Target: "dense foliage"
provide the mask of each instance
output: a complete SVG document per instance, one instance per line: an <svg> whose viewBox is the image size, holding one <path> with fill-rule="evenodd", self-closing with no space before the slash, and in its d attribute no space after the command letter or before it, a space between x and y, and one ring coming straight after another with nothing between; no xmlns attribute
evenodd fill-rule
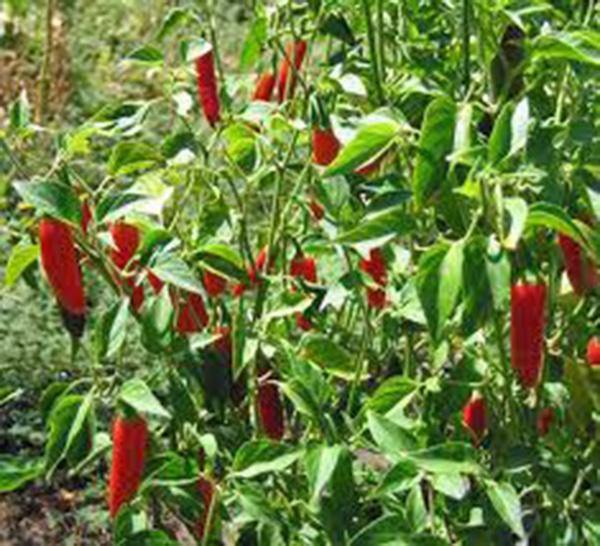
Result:
<svg viewBox="0 0 600 546"><path fill-rule="evenodd" d="M600 138L598 134L600 45L594 3L451 2L379 0L259 0L238 8L244 34L223 45L229 3L165 2L161 12L143 16L154 25L148 39L122 55L115 76L135 83L96 110L96 98L75 93L77 105L64 119L51 104L55 73L46 61L33 94L25 91L12 103L0 131L0 165L8 175L1 220L10 236L4 279L9 290L26 286L42 301L55 300L56 313L46 309L45 319L64 326L64 339L70 343L71 367L58 379L45 377L43 392L36 392L44 425L44 452L0 456L0 492L67 475L101 479L107 491L103 520L118 545L235 544L322 544L362 546L600 545L600 373ZM22 372L17 383L0 384L0 408L9 406L31 380ZM76 2L58 3L73 21ZM49 0L47 33L52 34L54 0Z"/></svg>

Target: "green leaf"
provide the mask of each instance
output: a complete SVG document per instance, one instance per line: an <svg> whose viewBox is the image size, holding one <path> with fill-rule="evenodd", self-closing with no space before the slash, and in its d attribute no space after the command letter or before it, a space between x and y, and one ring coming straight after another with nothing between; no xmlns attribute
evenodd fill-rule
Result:
<svg viewBox="0 0 600 546"><path fill-rule="evenodd" d="M242 258L236 250L230 245L218 243L216 244L208 244L201 247L198 251L197 256L200 262L201 266L215 273L227 278L245 281L247 276Z"/></svg>
<svg viewBox="0 0 600 546"><path fill-rule="evenodd" d="M17 490L42 475L44 468L43 460L26 456L21 457L4 455L0 455L0 493L6 493Z"/></svg>
<svg viewBox="0 0 600 546"><path fill-rule="evenodd" d="M161 27L158 33L158 39L162 40L178 27L185 23L188 19L190 15L189 8L179 7L172 7L165 16L162 22Z"/></svg>
<svg viewBox="0 0 600 546"><path fill-rule="evenodd" d="M462 278L464 255L464 243L462 240L452 244L445 256L441 264L437 307L438 311L437 324L437 333L441 333L447 321L450 317L457 303L462 287Z"/></svg>
<svg viewBox="0 0 600 546"><path fill-rule="evenodd" d="M37 259L40 250L39 245L27 244L19 244L12 249L5 271L5 285L9 287L14 285L26 269Z"/></svg>
<svg viewBox="0 0 600 546"><path fill-rule="evenodd" d="M170 417L169 413L155 396L145 382L140 379L131 379L122 386L119 394L118 399L138 412L144 414L151 414L166 418Z"/></svg>
<svg viewBox="0 0 600 546"><path fill-rule="evenodd" d="M353 356L325 335L319 334L313 334L304 338L301 345L301 350L304 357L314 362L327 372L337 377L348 380L353 379L355 374Z"/></svg>
<svg viewBox="0 0 600 546"><path fill-rule="evenodd" d="M154 530L145 530L134 534L124 539L125 541L118 543L123 546L178 546L180 543L170 538L164 531Z"/></svg>
<svg viewBox="0 0 600 546"><path fill-rule="evenodd" d="M367 411L367 422L369 430L373 438L384 454L389 455L396 460L406 455L409 451L413 451L418 447L416 439L410 433L406 431L393 421L372 411Z"/></svg>
<svg viewBox="0 0 600 546"><path fill-rule="evenodd" d="M236 452L233 464L233 472L229 477L249 479L266 473L281 472L287 468L302 456L302 450L292 450L284 444L278 443L274 443L264 440L248 441L239 448Z"/></svg>
<svg viewBox="0 0 600 546"><path fill-rule="evenodd" d="M163 53L158 48L149 45L145 45L134 50L125 57L125 60L129 61L133 61L144 65L159 66L163 64Z"/></svg>
<svg viewBox="0 0 600 546"><path fill-rule="evenodd" d="M385 413L393 408L393 407L407 396L411 394L418 388L418 384L414 380L404 376L394 376L384 381L377 389L369 399L367 403L368 408L378 413Z"/></svg>
<svg viewBox="0 0 600 546"><path fill-rule="evenodd" d="M120 302L116 303L107 311L102 315L96 326L94 338L94 345L95 353L98 359L106 358L110 359L116 356L125 341L127 331L126 326L127 319L129 315L129 299L125 298Z"/></svg>
<svg viewBox="0 0 600 546"><path fill-rule="evenodd" d="M527 203L524 199L517 197L504 199L504 205L511 217L510 231L502 243L507 249L512 250L516 249L524 229L528 214L528 207Z"/></svg>
<svg viewBox="0 0 600 546"><path fill-rule="evenodd" d="M545 227L568 236L584 247L588 246L585 238L582 232L574 222L562 208L549 203L542 202L533 204L530 208L526 224L527 227Z"/></svg>
<svg viewBox="0 0 600 546"><path fill-rule="evenodd" d="M104 196L95 209L94 214L95 222L99 224L103 222L113 222L127 215L130 211L135 209L135 205L141 201L147 200L149 196L127 192L111 192Z"/></svg>
<svg viewBox="0 0 600 546"><path fill-rule="evenodd" d="M316 504L331 478L342 456L346 450L345 446L337 445L332 446L317 446L311 449L307 455L305 462L307 466L307 473L309 480L311 504Z"/></svg>
<svg viewBox="0 0 600 546"><path fill-rule="evenodd" d="M442 539L426 534L416 534L410 527L404 518L398 515L385 515L380 518L368 524L355 535L351 538L350 546L449 546L449 543Z"/></svg>
<svg viewBox="0 0 600 546"><path fill-rule="evenodd" d="M482 474L482 469L476 461L476 451L468 444L456 442L450 442L419 451L411 452L408 456L419 468L427 472L433 473L450 474L454 473L475 474Z"/></svg>
<svg viewBox="0 0 600 546"><path fill-rule="evenodd" d="M337 237L336 242L344 244L353 244L378 239L387 236L395 235L398 236L408 234L414 227L414 220L408 213L404 207L393 207L375 213L366 215L357 226L343 233Z"/></svg>
<svg viewBox="0 0 600 546"><path fill-rule="evenodd" d="M511 120L514 108L513 102L507 102L502 109L495 122L488 143L488 158L493 165L497 164L509 153L511 145Z"/></svg>
<svg viewBox="0 0 600 546"><path fill-rule="evenodd" d="M173 340L174 334L172 327L174 311L169 290L162 290L158 296L152 299L149 307L145 311L142 318L142 343L147 350L154 354L161 354L169 347Z"/></svg>
<svg viewBox="0 0 600 546"><path fill-rule="evenodd" d="M486 255L486 268L495 311L503 311L508 308L510 297L511 266L506 252L501 249L498 243L491 240Z"/></svg>
<svg viewBox="0 0 600 546"><path fill-rule="evenodd" d="M523 526L521 504L517 493L511 484L505 482L499 483L489 480L484 481L487 495L498 514L502 519L511 529L516 534L521 538L525 538L525 532Z"/></svg>
<svg viewBox="0 0 600 546"><path fill-rule="evenodd" d="M108 170L110 174L114 176L130 174L156 166L162 159L161 153L152 146L143 142L129 141L124 142L120 142L113 148L108 165Z"/></svg>
<svg viewBox="0 0 600 546"><path fill-rule="evenodd" d="M421 476L417 465L409 459L403 458L398 461L386 474L377 490L377 494L384 496L391 494L404 492L412 488L417 483L421 481Z"/></svg>
<svg viewBox="0 0 600 546"><path fill-rule="evenodd" d="M204 295L204 289L201 282L196 278L186 262L179 257L171 254L164 254L159 256L155 263L151 267L153 273L164 282L193 293Z"/></svg>
<svg viewBox="0 0 600 546"><path fill-rule="evenodd" d="M14 183L14 187L17 192L24 201L34 206L39 212L70 223L79 226L81 221L81 207L78 199L72 188L68 185L46 181L44 182L20 182Z"/></svg>
<svg viewBox="0 0 600 546"><path fill-rule="evenodd" d="M457 112L455 103L446 97L439 97L431 102L426 109L418 146L418 153L413 178L413 188L416 204L419 208L425 205L430 198L442 187L445 175L446 156L452 151L454 140L454 135Z"/></svg>
<svg viewBox="0 0 600 546"><path fill-rule="evenodd" d="M589 64L596 67L600 66L600 33L593 30L579 30L571 32L564 32L546 33L539 36L532 43L533 60L545 59L552 60L567 60Z"/></svg>
<svg viewBox="0 0 600 546"><path fill-rule="evenodd" d="M468 478L459 474L435 474L430 477L430 483L435 490L453 499L458 500L463 500L470 490L470 482Z"/></svg>
<svg viewBox="0 0 600 546"><path fill-rule="evenodd" d="M240 69L245 70L254 65L260 57L261 51L267 39L268 23L266 15L262 12L257 14L247 34L242 48L242 52L240 58Z"/></svg>
<svg viewBox="0 0 600 546"><path fill-rule="evenodd" d="M374 120L368 121L361 125L353 139L345 146L332 164L324 172L324 177L330 177L335 175L348 174L377 156L390 146L400 131L401 127L395 120L378 117Z"/></svg>

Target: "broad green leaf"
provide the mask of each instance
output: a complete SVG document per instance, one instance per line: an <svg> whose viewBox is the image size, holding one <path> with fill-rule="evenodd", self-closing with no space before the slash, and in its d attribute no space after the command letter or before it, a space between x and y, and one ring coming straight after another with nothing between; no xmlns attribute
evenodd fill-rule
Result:
<svg viewBox="0 0 600 546"><path fill-rule="evenodd" d="M423 207L428 201L442 186L444 181L446 157L451 153L454 141L455 126L457 111L455 103L446 97L439 97L431 102L426 109L418 146L418 153L413 178L413 190L417 207Z"/></svg>
<svg viewBox="0 0 600 546"><path fill-rule="evenodd" d="M158 257L156 261L151 267L153 273L164 282L185 290L202 295L204 294L204 289L201 282L196 278L186 262L179 257L171 254L163 254Z"/></svg>
<svg viewBox="0 0 600 546"><path fill-rule="evenodd" d="M430 477L431 486L437 491L453 499L458 500L463 500L470 490L470 482L468 478L459 474L435 474Z"/></svg>
<svg viewBox="0 0 600 546"><path fill-rule="evenodd" d="M251 485L249 482L242 485L238 485L236 488L237 497L246 518L252 521L260 522L265 524L272 523L277 523L279 519L279 515L275 508L270 503L263 485Z"/></svg>
<svg viewBox="0 0 600 546"><path fill-rule="evenodd" d="M69 463L77 463L84 459L90 451L92 442L93 434L93 430L88 430L88 436L85 441L88 444L84 446L84 452L71 458L71 449L80 439L83 432L85 435L84 427L89 426L92 418L94 398L94 392L91 391L86 394L81 403L71 425L66 441L63 453L67 456Z"/></svg>
<svg viewBox="0 0 600 546"><path fill-rule="evenodd" d="M190 12L189 8L179 7L173 7L168 12L163 19L158 35L158 39L162 40L178 27L186 22L190 16Z"/></svg>
<svg viewBox="0 0 600 546"><path fill-rule="evenodd" d="M533 59L561 59L584 63L599 67L600 65L600 33L594 30L578 30L571 32L558 32L542 34L535 39L532 44Z"/></svg>
<svg viewBox="0 0 600 546"><path fill-rule="evenodd" d="M125 216L130 212L135 209L136 204L140 202L149 199L147 195L128 192L111 192L104 196L95 209L94 214L95 222L99 224L103 222L113 222Z"/></svg>
<svg viewBox="0 0 600 546"><path fill-rule="evenodd" d="M114 176L131 174L135 172L148 169L157 165L162 159L161 153L152 146L144 142L128 141L118 143L113 149L108 164L108 170L110 174Z"/></svg>
<svg viewBox="0 0 600 546"><path fill-rule="evenodd" d="M511 217L511 221L510 230L503 242L504 247L510 250L515 250L518 244L524 229L528 214L528 206L526 201L519 197L512 197L504 200L504 205Z"/></svg>
<svg viewBox="0 0 600 546"><path fill-rule="evenodd" d="M248 441L240 447L236 452L233 464L233 472L229 477L248 479L267 473L280 472L287 468L302 456L302 450L292 450L284 444L271 442L264 440Z"/></svg>
<svg viewBox="0 0 600 546"><path fill-rule="evenodd" d="M464 103L461 107L457 115L456 124L454 132L453 153L454 156L469 149L471 145L471 125L473 108L470 103Z"/></svg>
<svg viewBox="0 0 600 546"><path fill-rule="evenodd" d="M350 542L350 546L449 546L448 542L440 538L425 534L416 534L410 527L407 521L401 515L385 515L380 518L368 524L353 537Z"/></svg>
<svg viewBox="0 0 600 546"><path fill-rule="evenodd" d="M398 134L401 127L395 120L378 118L374 120L366 122L360 126L355 136L342 150L335 160L325 171L324 176L329 177L336 175L348 174L377 156L390 146Z"/></svg>
<svg viewBox="0 0 600 546"><path fill-rule="evenodd" d="M169 290L162 290L158 296L152 299L149 308L146 308L142 318L142 343L147 350L155 354L161 354L169 347L173 340L174 334L172 327L173 321L174 309Z"/></svg>
<svg viewBox="0 0 600 546"><path fill-rule="evenodd" d="M475 450L468 444L456 442L450 442L418 451L411 452L408 456L419 468L427 472L433 473L450 474L454 473L477 474L481 474L482 470L476 460L477 459Z"/></svg>
<svg viewBox="0 0 600 546"><path fill-rule="evenodd" d="M312 504L316 504L323 491L329 482L346 448L340 445L333 446L319 446L314 448L308 453L306 458L307 472L309 479L311 492L310 496Z"/></svg>
<svg viewBox="0 0 600 546"><path fill-rule="evenodd" d="M261 51L267 39L268 23L266 15L262 12L256 15L243 44L240 59L240 69L245 70L254 65L260 57Z"/></svg>
<svg viewBox="0 0 600 546"><path fill-rule="evenodd" d="M385 495L404 492L410 489L417 483L421 481L421 476L417 465L409 459L401 458L386 474L383 479L376 492L379 495Z"/></svg>
<svg viewBox="0 0 600 546"><path fill-rule="evenodd" d="M18 456L0 455L0 493L7 493L18 489L42 475L44 468L43 460L29 456Z"/></svg>
<svg viewBox="0 0 600 546"><path fill-rule="evenodd" d="M501 110L494 123L493 129L488 142L488 158L493 165L497 164L508 155L511 145L511 121L514 108L513 103L508 102Z"/></svg>
<svg viewBox="0 0 600 546"><path fill-rule="evenodd" d="M486 268L495 311L505 311L508 307L510 296L511 266L507 254L499 245L497 241L491 240L486 255Z"/></svg>
<svg viewBox="0 0 600 546"><path fill-rule="evenodd" d="M464 243L462 240L452 244L445 256L440 267L440 276L437 307L438 311L437 328L438 333L440 335L447 321L450 317L457 303L462 287L462 278L464 255Z"/></svg>
<svg viewBox="0 0 600 546"><path fill-rule="evenodd" d="M427 522L428 514L423 495L421 484L415 484L411 489L406 500L406 515L412 530L421 531L424 529Z"/></svg>
<svg viewBox="0 0 600 546"><path fill-rule="evenodd" d="M166 418L171 417L168 412L154 395L145 382L140 379L131 379L122 386L119 394L118 399L138 412L144 414L151 414Z"/></svg>
<svg viewBox="0 0 600 546"><path fill-rule="evenodd" d="M219 243L203 245L198 251L197 255L201 266L215 273L228 278L242 281L246 280L247 276L244 268L244 264L242 259L238 252L230 245Z"/></svg>
<svg viewBox="0 0 600 546"><path fill-rule="evenodd" d="M367 411L367 421L369 432L384 454L389 456L396 460L404 456L409 452L418 448L418 444L412 434L406 431L393 421L372 411Z"/></svg>
<svg viewBox="0 0 600 546"><path fill-rule="evenodd" d="M383 211L369 214L363 218L357 226L341 234L337 237L336 242L344 244L353 244L382 238L389 235L404 235L410 232L414 227L414 221L407 211L404 207L393 207Z"/></svg>
<svg viewBox="0 0 600 546"><path fill-rule="evenodd" d="M304 338L301 345L301 349L303 356L317 364L327 372L335 376L348 380L352 379L355 375L354 364L355 358L343 348L326 336L321 334L314 334Z"/></svg>
<svg viewBox="0 0 600 546"><path fill-rule="evenodd" d="M415 281L420 302L427 321L428 327L432 336L437 340L439 333L439 320L438 299L440 280L440 271L441 265L448 251L448 244L440 243L431 247L423 254L419 260L417 276Z"/></svg>
<svg viewBox="0 0 600 546"><path fill-rule="evenodd" d="M51 216L54 218L65 221L78 226L81 221L81 208L80 203L75 193L71 187L61 183L45 181L43 182L20 182L14 183L14 187L24 201L32 205L40 212Z"/></svg>
<svg viewBox="0 0 600 546"><path fill-rule="evenodd" d="M321 24L320 31L324 34L328 34L351 46L355 44L356 40L349 24L344 16L338 13L330 13Z"/></svg>
<svg viewBox="0 0 600 546"><path fill-rule="evenodd" d="M383 414L390 410L403 399L414 392L418 388L418 384L413 379L403 376L394 376L384 381L377 389L369 399L367 403L367 407L375 412Z"/></svg>
<svg viewBox="0 0 600 546"><path fill-rule="evenodd" d="M523 516L519 497L512 485L506 482L499 483L489 480L484 481L487 495L498 514L506 524L510 527L513 532L521 538L525 538L525 533L522 520Z"/></svg>
<svg viewBox="0 0 600 546"><path fill-rule="evenodd" d="M12 249L5 271L5 285L9 287L15 284L22 274L37 258L39 254L39 245L27 244L19 244Z"/></svg>
<svg viewBox="0 0 600 546"><path fill-rule="evenodd" d="M116 356L125 341L127 331L126 326L127 319L129 315L129 299L125 297L122 301L115 304L107 311L102 315L96 326L94 338L94 345L95 353L98 359L106 358L110 359Z"/></svg>
<svg viewBox="0 0 600 546"><path fill-rule="evenodd" d="M534 226L539 227L545 227L568 236L574 240L582 246L587 246L587 243L580 229L562 208L549 203L542 202L533 204L530 208L527 218L526 226L530 227Z"/></svg>

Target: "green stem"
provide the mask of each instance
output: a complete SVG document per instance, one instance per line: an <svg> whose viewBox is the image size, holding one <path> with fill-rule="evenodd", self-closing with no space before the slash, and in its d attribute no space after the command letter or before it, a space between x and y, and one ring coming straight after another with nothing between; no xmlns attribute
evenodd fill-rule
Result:
<svg viewBox="0 0 600 546"><path fill-rule="evenodd" d="M379 65L377 59L377 50L374 30L371 18L370 4L371 0L362 0L363 9L367 30L367 34L370 52L371 64L375 86L377 94L377 99L379 104L383 104L385 100L380 74Z"/></svg>
<svg viewBox="0 0 600 546"><path fill-rule="evenodd" d="M463 85L465 94L468 93L470 86L470 53L469 49L470 39L470 26L469 11L470 9L469 0L462 0L462 46L463 68Z"/></svg>
<svg viewBox="0 0 600 546"><path fill-rule="evenodd" d="M385 43L385 34L384 17L383 0L377 0L377 19L378 41L378 49L380 73L381 78L384 83L386 79Z"/></svg>

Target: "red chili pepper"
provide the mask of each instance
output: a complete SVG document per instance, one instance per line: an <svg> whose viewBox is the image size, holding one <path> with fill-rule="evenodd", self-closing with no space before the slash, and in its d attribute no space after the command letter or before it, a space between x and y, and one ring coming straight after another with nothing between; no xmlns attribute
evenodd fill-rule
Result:
<svg viewBox="0 0 600 546"><path fill-rule="evenodd" d="M594 265L585 255L577 242L565 235L559 233L559 243L564 257L565 267L569 281L574 291L578 295L583 295L597 286L599 282L598 274Z"/></svg>
<svg viewBox="0 0 600 546"><path fill-rule="evenodd" d="M511 294L511 359L513 368L516 372L521 383L525 388L535 388L539 382L543 365L543 357L545 318L545 310L546 288L544 284L523 284L512 285Z"/></svg>
<svg viewBox="0 0 600 546"><path fill-rule="evenodd" d="M326 166L331 164L337 156L341 148L341 144L330 127L325 129L314 127L312 131L312 146L313 160L317 165Z"/></svg>
<svg viewBox="0 0 600 546"><path fill-rule="evenodd" d="M113 445L113 454L109 482L109 511L112 518L116 516L123 504L130 501L135 495L139 487L144 470L145 454L148 437L147 423L140 416L129 419L118 416L114 421L112 433Z"/></svg>
<svg viewBox="0 0 600 546"><path fill-rule="evenodd" d="M317 277L316 262L314 258L301 254L297 254L292 260L290 266L290 276L297 278L301 278L310 283L317 283Z"/></svg>
<svg viewBox="0 0 600 546"><path fill-rule="evenodd" d="M203 276L204 286L208 295L209 296L214 298L219 296L225 292L227 285L227 280L223 277L208 270L204 270Z"/></svg>
<svg viewBox="0 0 600 546"><path fill-rule="evenodd" d="M110 226L110 231L115 247L111 252L111 259L118 269L124 270L131 261L137 251L140 240L139 230L134 226L123 222L116 222ZM131 303L134 310L139 311L144 301L144 290L141 284L136 284L134 278L128 277L126 281L131 290ZM117 282L121 283L123 279L118 279Z"/></svg>
<svg viewBox="0 0 600 546"><path fill-rule="evenodd" d="M487 423L486 406L484 398L477 394L473 394L463 409L463 416L462 421L464 426L472 437L474 445L479 445L485 434L487 429Z"/></svg>
<svg viewBox="0 0 600 546"><path fill-rule="evenodd" d="M380 310L385 308L387 302L386 298L386 294L385 290L381 289L375 289L367 286L367 303L370 308Z"/></svg>
<svg viewBox="0 0 600 546"><path fill-rule="evenodd" d="M311 211L313 218L317 221L319 221L324 218L325 214L325 210L323 206L320 204L314 199L312 199L309 203L309 207Z"/></svg>
<svg viewBox="0 0 600 546"><path fill-rule="evenodd" d="M538 416L536 424L537 431L539 436L542 437L547 435L551 427L554 420L554 410L548 407L541 410Z"/></svg>
<svg viewBox="0 0 600 546"><path fill-rule="evenodd" d="M263 247L259 253L255 261L255 267L249 266L247 272L251 285L254 286L258 284L259 280L258 278L259 272L264 272L267 258L267 247ZM244 283L238 283L232 287L232 293L234 297L240 297L249 287ZM271 269L274 264L274 260L272 256L269 257L269 269Z"/></svg>
<svg viewBox="0 0 600 546"><path fill-rule="evenodd" d="M179 333L184 334L198 332L202 330L208 324L209 320L202 297L198 294L189 292L185 302L179 311L176 328Z"/></svg>
<svg viewBox="0 0 600 546"><path fill-rule="evenodd" d="M199 519L197 529L197 538L202 541L207 528L208 518L210 514L211 504L213 503L214 493L214 486L211 480L205 477L200 477L197 484L198 490L202 499L203 507Z"/></svg>
<svg viewBox="0 0 600 546"><path fill-rule="evenodd" d="M148 279L152 287L155 294L159 294L164 286L164 282L150 271L149 269L147 273Z"/></svg>
<svg viewBox="0 0 600 546"><path fill-rule="evenodd" d="M587 360L590 366L595 367L600 365L600 338L596 337L592 337L589 341L587 348Z"/></svg>
<svg viewBox="0 0 600 546"><path fill-rule="evenodd" d="M299 312L295 314L296 323L297 327L302 330L305 331L310 331L313 327L312 323L309 318L306 317L303 313Z"/></svg>
<svg viewBox="0 0 600 546"><path fill-rule="evenodd" d="M81 337L85 324L86 305L82 277L71 228L66 223L50 218L45 218L40 221L39 230L41 261L43 269L50 285L61 309L65 326L74 337Z"/></svg>
<svg viewBox="0 0 600 546"><path fill-rule="evenodd" d="M281 64L277 85L278 89L278 100L281 104L286 98L292 98L293 96L296 83L296 77L290 63L292 62L296 72L300 70L307 48L307 41L300 40L296 42L288 44L286 48L286 55Z"/></svg>
<svg viewBox="0 0 600 546"><path fill-rule="evenodd" d="M280 395L278 386L270 381L265 381L264 375L269 371L264 369L259 374L263 376L259 384L257 400L258 406L258 412L262 428L267 437L278 441L282 439L285 431L284 410Z"/></svg>
<svg viewBox="0 0 600 546"><path fill-rule="evenodd" d="M261 74L257 82L254 93L253 98L255 101L259 100L267 102L271 100L276 81L275 75L269 71Z"/></svg>
<svg viewBox="0 0 600 546"><path fill-rule="evenodd" d="M199 100L203 110L206 119L213 128L220 119L220 106L215 71L213 50L211 46L205 50L201 55L196 58L197 83Z"/></svg>
<svg viewBox="0 0 600 546"><path fill-rule="evenodd" d="M387 267L385 259L381 249L375 248L370 250L369 257L368 259L361 259L359 266L362 271L370 276L375 282L381 286L385 286L387 283Z"/></svg>
<svg viewBox="0 0 600 546"><path fill-rule="evenodd" d="M379 156L371 160L354 171L358 175L365 177L367 177L374 173L379 169L383 157Z"/></svg>

